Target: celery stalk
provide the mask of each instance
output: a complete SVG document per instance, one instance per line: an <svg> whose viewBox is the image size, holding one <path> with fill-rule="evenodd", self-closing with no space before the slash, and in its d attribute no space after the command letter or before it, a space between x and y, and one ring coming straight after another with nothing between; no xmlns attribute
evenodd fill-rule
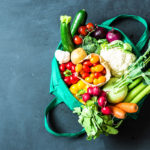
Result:
<svg viewBox="0 0 150 150"><path fill-rule="evenodd" d="M133 100L133 98L135 98L147 85L146 86L143 82L141 83L135 87L135 88L130 91L124 101L125 102L129 102Z"/></svg>
<svg viewBox="0 0 150 150"><path fill-rule="evenodd" d="M130 90L134 88L136 86L142 81L142 77L140 77L135 80L128 86L128 90Z"/></svg>
<svg viewBox="0 0 150 150"><path fill-rule="evenodd" d="M149 85L141 91L130 103L137 103L145 96L149 94L150 94L150 85Z"/></svg>

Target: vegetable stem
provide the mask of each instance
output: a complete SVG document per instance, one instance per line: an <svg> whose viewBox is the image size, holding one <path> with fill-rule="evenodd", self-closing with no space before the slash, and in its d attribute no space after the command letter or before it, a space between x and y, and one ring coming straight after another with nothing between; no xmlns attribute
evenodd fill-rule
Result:
<svg viewBox="0 0 150 150"><path fill-rule="evenodd" d="M138 78L131 83L128 87L129 91L130 90L132 89L142 81L142 77L141 77L139 78Z"/></svg>
<svg viewBox="0 0 150 150"><path fill-rule="evenodd" d="M145 89L140 92L130 103L137 103L145 96L149 94L150 94L150 85L148 85Z"/></svg>
<svg viewBox="0 0 150 150"><path fill-rule="evenodd" d="M132 101L132 99L136 97L139 92L140 94L140 90L141 92L147 85L146 86L143 82L141 83L129 92L128 95L124 101L124 102L128 102Z"/></svg>

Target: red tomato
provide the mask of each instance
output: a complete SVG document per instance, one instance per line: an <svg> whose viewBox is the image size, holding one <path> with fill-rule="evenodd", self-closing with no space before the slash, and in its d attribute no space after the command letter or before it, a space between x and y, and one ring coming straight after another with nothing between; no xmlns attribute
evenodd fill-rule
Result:
<svg viewBox="0 0 150 150"><path fill-rule="evenodd" d="M106 75L106 69L104 67L104 70L102 72L103 75Z"/></svg>
<svg viewBox="0 0 150 150"><path fill-rule="evenodd" d="M88 73L90 72L90 68L86 65L83 65L83 70Z"/></svg>
<svg viewBox="0 0 150 150"><path fill-rule="evenodd" d="M61 64L59 67L60 71L64 72L66 69L65 64Z"/></svg>
<svg viewBox="0 0 150 150"><path fill-rule="evenodd" d="M87 60L85 61L84 61L83 65L92 66L93 64L89 61L91 60Z"/></svg>
<svg viewBox="0 0 150 150"><path fill-rule="evenodd" d="M86 36L88 32L87 33L87 29L86 26L80 26L78 29L79 34L84 35L82 36Z"/></svg>
<svg viewBox="0 0 150 150"><path fill-rule="evenodd" d="M70 76L66 76L64 79L64 81L68 86L71 85Z"/></svg>
<svg viewBox="0 0 150 150"><path fill-rule="evenodd" d="M65 65L68 70L71 70L71 68L74 64L71 62L67 62L69 63L65 63L67 64Z"/></svg>
<svg viewBox="0 0 150 150"><path fill-rule="evenodd" d="M72 73L76 71L75 70L76 65L72 65L71 67L71 71Z"/></svg>
<svg viewBox="0 0 150 150"><path fill-rule="evenodd" d="M79 79L75 76L73 75L71 75L70 78L71 84L76 84L77 83Z"/></svg>
<svg viewBox="0 0 150 150"><path fill-rule="evenodd" d="M99 65L100 63L101 62L96 62L98 63L93 64L93 66Z"/></svg>
<svg viewBox="0 0 150 150"><path fill-rule="evenodd" d="M82 38L77 35L75 35L73 39L74 43L77 45L83 44L82 43Z"/></svg>
<svg viewBox="0 0 150 150"><path fill-rule="evenodd" d="M89 32L93 31L95 27L94 26L92 23L88 23L86 26L86 27Z"/></svg>
<svg viewBox="0 0 150 150"><path fill-rule="evenodd" d="M65 77L63 73L64 72L61 72L61 76L64 80Z"/></svg>
<svg viewBox="0 0 150 150"><path fill-rule="evenodd" d="M77 78L77 73L75 72L71 74L76 78Z"/></svg>
<svg viewBox="0 0 150 150"><path fill-rule="evenodd" d="M102 76L102 74L98 72L95 72L94 75L95 78L100 78L98 77Z"/></svg>
<svg viewBox="0 0 150 150"><path fill-rule="evenodd" d="M90 76L90 74L86 72L82 74L82 78L85 79L85 78Z"/></svg>

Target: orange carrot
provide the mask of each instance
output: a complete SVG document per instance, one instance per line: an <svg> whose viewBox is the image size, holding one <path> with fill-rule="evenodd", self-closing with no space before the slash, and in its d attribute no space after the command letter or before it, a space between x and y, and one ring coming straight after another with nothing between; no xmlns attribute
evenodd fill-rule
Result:
<svg viewBox="0 0 150 150"><path fill-rule="evenodd" d="M111 109L113 116L119 119L124 119L126 116L126 112L119 108L114 106L109 106L110 110Z"/></svg>
<svg viewBox="0 0 150 150"><path fill-rule="evenodd" d="M118 103L120 104L116 104L115 107L117 107L123 110L128 113L136 113L138 110L138 105L134 103Z"/></svg>

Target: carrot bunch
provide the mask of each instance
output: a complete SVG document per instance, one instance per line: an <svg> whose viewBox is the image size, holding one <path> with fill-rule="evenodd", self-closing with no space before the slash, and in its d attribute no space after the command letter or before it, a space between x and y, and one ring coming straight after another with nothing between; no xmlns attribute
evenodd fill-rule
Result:
<svg viewBox="0 0 150 150"><path fill-rule="evenodd" d="M112 114L113 116L119 119L124 119L126 117L126 113L136 113L138 110L138 105L134 103L119 103L113 106L109 106L110 110L111 108Z"/></svg>

